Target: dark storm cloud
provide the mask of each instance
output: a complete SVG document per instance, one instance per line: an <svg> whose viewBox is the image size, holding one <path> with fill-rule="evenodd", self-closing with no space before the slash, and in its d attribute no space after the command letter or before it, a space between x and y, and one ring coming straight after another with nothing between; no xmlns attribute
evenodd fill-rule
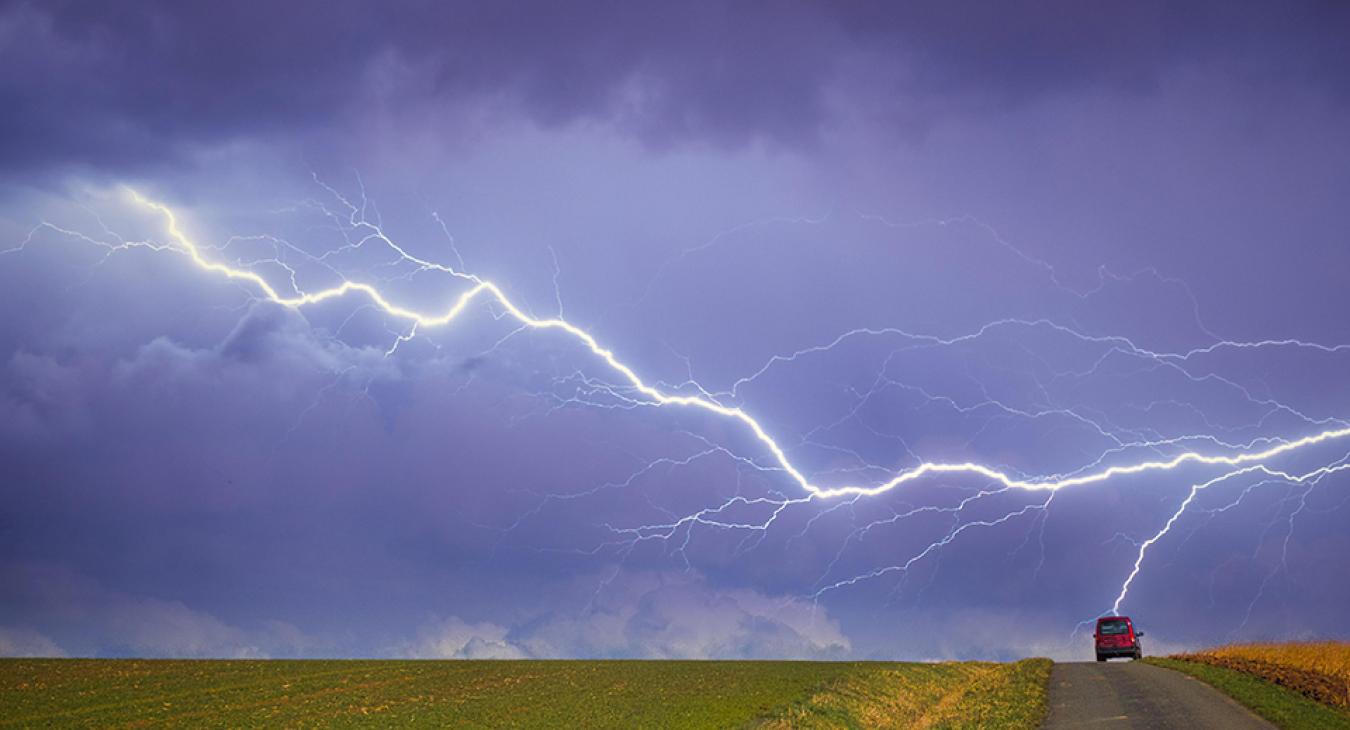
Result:
<svg viewBox="0 0 1350 730"><path fill-rule="evenodd" d="M804 19L796 13L784 23L769 17L754 26L769 34L767 55L731 33L745 23L714 9L686 12L621 3L584 5L434 4L390 10L376 3L243 3L194 8L168 3L109 6L83 4L9 4L2 13L5 36L3 98L6 108L3 154L11 165L77 162L98 165L150 162L171 157L184 145L339 126L362 114L364 105L495 98L521 101L529 118L548 125L615 110L623 84L637 74L651 80L650 118L638 122L644 129L696 134L725 128L731 134L743 134L745 125L783 136L801 135L819 112L817 78L828 65L817 49L794 42Z"/></svg>
<svg viewBox="0 0 1350 730"><path fill-rule="evenodd" d="M1317 83L1344 97L1350 58L1343 39L1350 11L1338 4L1201 4L1137 3L1106 13L1086 3L782 4L743 3L729 6L616 3L521 4L233 3L204 6L163 3L114 4L6 2L0 10L0 161L11 170L60 165L119 168L174 160L186 150L244 139L274 140L348 128L368 114L424 113L429 102L451 121L478 104L499 103L544 126L590 119L613 122L658 147L695 139L729 145L760 138L791 145L810 144L830 118L832 88L847 88L846 106L870 109L912 128L956 109L1012 104L1095 85L1147 91L1169 69L1186 62L1213 66L1240 79Z"/></svg>
<svg viewBox="0 0 1350 730"><path fill-rule="evenodd" d="M112 254L56 225L106 241L167 240L163 221L101 185L106 174L169 203L208 257L254 268L278 288L330 286L339 269L410 307L441 311L463 282L400 264L346 221L348 199L417 257L464 264L540 317L562 311L648 380L726 388L768 360L866 325L956 337L1000 318L1050 319L1155 349L1188 350L1222 337L1350 340L1346 311L1348 11L1338 4L1080 3L536 3L325 3L0 3L0 251L0 292L0 653L52 653L955 658L1069 654L1072 626L1109 606L1138 550L1208 469L1114 481L1057 495L1053 509L970 531L912 566L812 597L824 585L901 563L952 529L947 510L885 522L921 504L951 508L981 484L964 478L924 480L876 499L793 506L764 532L695 524L619 551L626 529L696 513L736 495L798 495L794 483L718 453L671 465L714 444L756 460L768 455L735 421L606 399L593 380L614 374L562 333L518 332L490 306L391 348L408 327L356 296L296 310L257 301L258 287L195 269L182 255L138 249ZM1349 350L1231 349L1188 359L1196 380L1126 347L1086 341L1045 326L1017 326L941 349L897 335L860 337L771 368L737 395L813 479L875 481L920 459L973 460L1036 474L1080 467L1125 440L1207 433L1231 443L1314 432L1350 410ZM1155 636L1181 645L1239 636L1344 635L1344 479L1313 490L1284 561L1281 542L1299 491L1268 484L1225 513L1190 512L1151 552L1126 604ZM1018 493L980 500L961 519L989 519L1042 498ZM1218 510L1247 483L1207 492L1195 507ZM767 506L743 504L718 518L764 520ZM580 408L587 394L614 408Z"/></svg>
<svg viewBox="0 0 1350 730"><path fill-rule="evenodd" d="M909 90L920 94L953 95L972 93L1010 104L1048 94L1096 85L1148 91L1169 68L1185 63L1212 64L1247 81L1269 79L1327 82L1345 92L1347 50L1339 40L1350 18L1345 6L1334 3L1131 3L1123 6L1053 0L1027 3L964 3L901 4L881 2L850 6L838 19L848 36L890 52L906 66Z"/></svg>

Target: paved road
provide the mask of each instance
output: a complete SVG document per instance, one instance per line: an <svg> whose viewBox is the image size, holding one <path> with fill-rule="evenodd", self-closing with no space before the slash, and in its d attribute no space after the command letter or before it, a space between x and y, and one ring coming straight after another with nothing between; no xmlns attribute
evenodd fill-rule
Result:
<svg viewBox="0 0 1350 730"><path fill-rule="evenodd" d="M1050 710L1044 727L1050 729L1073 728L1151 728L1195 730L1241 730L1273 727L1215 689L1182 673L1138 662L1113 661L1104 663L1056 663L1052 669L1048 698Z"/></svg>

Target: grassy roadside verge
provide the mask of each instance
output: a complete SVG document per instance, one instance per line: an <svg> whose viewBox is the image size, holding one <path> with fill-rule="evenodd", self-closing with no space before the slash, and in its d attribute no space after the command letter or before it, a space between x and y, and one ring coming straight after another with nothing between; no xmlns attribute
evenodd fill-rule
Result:
<svg viewBox="0 0 1350 730"><path fill-rule="evenodd" d="M944 663L741 661L317 661L52 660L0 659L0 727L61 725L125 727L149 724L185 727L295 726L366 727L415 724L445 727L732 728L983 727L1035 728L1045 713L1049 660L1028 660L1012 664Z"/></svg>
<svg viewBox="0 0 1350 730"><path fill-rule="evenodd" d="M1350 730L1350 714L1339 711L1257 677L1230 669L1211 665L1165 658L1148 658L1143 661L1191 675L1222 691L1260 716L1280 727L1292 730Z"/></svg>
<svg viewBox="0 0 1350 730"><path fill-rule="evenodd" d="M853 674L824 685L809 696L785 706L753 726L760 728L1037 728L1047 712L1046 690L1052 661L1045 659L1030 659L1008 664L978 662L898 665L865 674Z"/></svg>

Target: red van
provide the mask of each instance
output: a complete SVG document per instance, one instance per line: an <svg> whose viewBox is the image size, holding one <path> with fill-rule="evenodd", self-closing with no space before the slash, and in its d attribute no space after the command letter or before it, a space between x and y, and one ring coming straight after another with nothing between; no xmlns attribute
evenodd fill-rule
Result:
<svg viewBox="0 0 1350 730"><path fill-rule="evenodd" d="M1100 662L1115 657L1128 657L1134 659L1142 659L1142 646L1140 640L1144 633L1135 629L1130 618L1126 616L1110 616L1098 618L1094 635L1096 659Z"/></svg>

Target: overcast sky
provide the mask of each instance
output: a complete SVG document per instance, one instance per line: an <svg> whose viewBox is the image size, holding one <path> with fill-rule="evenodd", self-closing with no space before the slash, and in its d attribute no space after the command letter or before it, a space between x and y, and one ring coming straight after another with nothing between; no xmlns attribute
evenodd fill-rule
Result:
<svg viewBox="0 0 1350 730"><path fill-rule="evenodd" d="M1089 654L1079 623L1111 610L1138 560L1120 610L1149 632L1151 652L1239 639L1349 638L1350 503L1350 437L1302 446L1189 494L1235 468L1191 463L1049 491L1007 490L978 473L927 474L878 495L814 498L784 467L818 487L878 484L925 463L974 463L1035 484L1191 453L1229 457L1348 427L1350 416L1350 205L1350 9L1339 3L699 3L340 3L10 2L0 2L0 328L0 654L226 656L1000 658ZM441 312L471 284L438 266L488 279L529 316L565 318L661 392L744 409L783 451L782 462L742 421L695 407L657 406L569 332L522 329L502 304L478 299L448 326L416 328L359 292L301 308L273 303L259 284L195 266L163 215L135 202L129 189L169 206L204 260L255 273L283 296L363 281L404 309Z"/></svg>

